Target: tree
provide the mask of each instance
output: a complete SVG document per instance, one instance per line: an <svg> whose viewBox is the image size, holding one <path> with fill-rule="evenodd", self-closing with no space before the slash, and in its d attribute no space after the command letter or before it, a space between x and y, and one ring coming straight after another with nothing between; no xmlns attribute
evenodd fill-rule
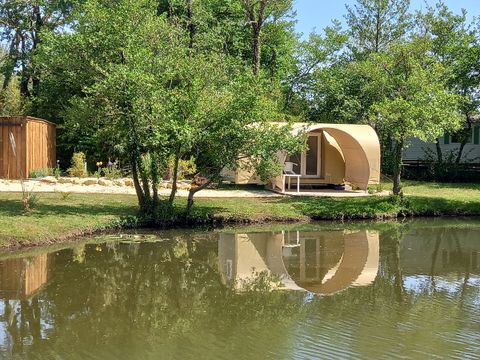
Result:
<svg viewBox="0 0 480 360"><path fill-rule="evenodd" d="M350 49L354 58L361 58L372 52L378 52L382 51L391 44L403 38L408 31L410 25L410 17L409 12L410 0L357 0L357 2L353 7L346 5L347 13L346 20L349 27L350 41Z"/></svg>
<svg viewBox="0 0 480 360"><path fill-rule="evenodd" d="M448 90L447 83L451 71L436 60L431 54L431 44L426 38L416 38L411 41L389 46L385 53L371 54L367 60L356 65L358 71L370 80L368 85L364 86L363 91L373 91L381 95L381 99L374 102L370 110L370 121L374 122L379 129L390 137L393 143L393 170L394 194L401 193L401 175L402 157L408 137L416 137L425 141L431 141L446 132L457 130L461 124L461 118L459 111L463 98Z"/></svg>
<svg viewBox="0 0 480 360"><path fill-rule="evenodd" d="M288 111L295 114L304 113L311 121L325 118L322 114L320 103L325 99L327 94L319 89L325 84L317 78L334 68L339 68L340 54L348 38L347 34L342 31L340 23L336 20L331 26L324 29L324 34L311 33L307 41L296 42L294 65L287 76L285 82L286 92L285 99L285 106Z"/></svg>
<svg viewBox="0 0 480 360"><path fill-rule="evenodd" d="M441 1L434 7L430 7L426 13L417 15L419 27L417 31L422 35L430 37L432 42L432 50L435 57L446 66L452 68L453 75L448 81L448 85L451 90L464 97L465 101L462 105L462 112L464 119L464 126L457 133L460 143L455 162L460 163L465 145L471 138L474 117L478 113L480 104L480 84L478 72L480 39L480 32L478 27L473 24L469 26L467 22L467 14L465 10L459 14L455 14ZM441 148L437 137L436 143L437 159L440 164L444 160Z"/></svg>
<svg viewBox="0 0 480 360"><path fill-rule="evenodd" d="M244 8L246 19L251 28L251 60L253 73L256 75L260 72L262 45L262 32L269 18L273 19L274 22L285 16L291 11L292 5L292 0L241 0Z"/></svg>
<svg viewBox="0 0 480 360"><path fill-rule="evenodd" d="M158 4L152 0L124 0L111 3L90 0L82 7L72 32L50 35L42 46L47 65L51 63L52 55L56 54L53 69L69 58L70 62L63 70L67 84L77 79L84 85L80 92L72 97L65 114L69 131L91 132L97 141L110 144L120 156L128 162L131 168L141 214L154 223L171 219L176 190L176 176L179 159L197 155L197 169L211 181L217 180L220 170L235 163L236 158L254 153L260 159L275 155L291 137L287 130L281 129L282 137L273 136L277 131L268 127L268 122L275 118L269 108L263 109L265 95L258 77L244 75L245 65L233 57L197 50L191 43L190 32L181 25L173 22L164 16L157 16ZM175 159L174 176L171 194L168 199L160 199L158 187L167 162L172 155ZM194 195L201 187L192 191L187 211L191 210Z"/></svg>
<svg viewBox="0 0 480 360"><path fill-rule="evenodd" d="M37 67L32 58L42 40L42 33L56 30L60 27L66 25L68 15L72 9L75 1L52 0L0 0L0 40L4 43L8 44L8 57L1 69L4 76L2 88L5 89L14 75L17 68L19 69L21 95L27 97L39 95L40 79L40 75Z"/></svg>

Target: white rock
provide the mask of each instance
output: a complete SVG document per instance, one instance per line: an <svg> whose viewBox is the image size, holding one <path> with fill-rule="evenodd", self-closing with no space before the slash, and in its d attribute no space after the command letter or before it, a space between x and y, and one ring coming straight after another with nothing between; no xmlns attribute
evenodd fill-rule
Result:
<svg viewBox="0 0 480 360"><path fill-rule="evenodd" d="M110 180L101 178L101 179L98 180L98 183L99 185L109 187L113 185L113 182Z"/></svg>
<svg viewBox="0 0 480 360"><path fill-rule="evenodd" d="M57 179L55 177L51 176L47 176L45 177L40 180L42 183L55 184L57 183Z"/></svg>
<svg viewBox="0 0 480 360"><path fill-rule="evenodd" d="M117 179L113 180L113 183L114 185L122 187L125 186L125 181L121 179Z"/></svg>
<svg viewBox="0 0 480 360"><path fill-rule="evenodd" d="M79 182L80 184L85 185L97 185L98 183L98 179L96 178L86 178L84 179L80 179Z"/></svg>
<svg viewBox="0 0 480 360"><path fill-rule="evenodd" d="M58 183L63 184L71 184L75 183L76 178L61 177L58 179Z"/></svg>

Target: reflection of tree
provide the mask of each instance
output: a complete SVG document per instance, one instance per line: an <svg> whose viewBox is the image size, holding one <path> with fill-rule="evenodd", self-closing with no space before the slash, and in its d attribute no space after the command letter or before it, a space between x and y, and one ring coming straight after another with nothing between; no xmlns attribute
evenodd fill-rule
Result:
<svg viewBox="0 0 480 360"><path fill-rule="evenodd" d="M404 295L405 291L403 281L403 277L400 259L400 252L401 242L406 230L405 226L394 225L388 230L383 232L381 237L380 248L381 258L383 259L384 263L383 269L384 279L392 284L396 300L400 303L404 301Z"/></svg>
<svg viewBox="0 0 480 360"><path fill-rule="evenodd" d="M41 294L43 305L42 321L53 325L42 329L56 342L49 344L57 349L73 349L89 344L92 348L104 346L105 342L124 345L139 339L131 337L133 333L144 341L147 346L152 346L196 332L210 324L227 329L251 322L262 323L273 322L278 323L289 322L296 317L302 307L302 301L294 301L304 295L284 292L274 292L266 285L270 280L262 273L248 286L248 290L239 293L224 285L221 281L217 266L217 241L210 239L177 238L159 243L118 243L114 245L86 245L83 261L71 261L78 258L72 249L56 254L55 276ZM14 345L13 352L20 354L25 352L45 350L46 343L34 341L30 347L22 347L22 343L29 337L40 337L41 328L37 297L29 301L21 302L13 322L11 332Z"/></svg>
<svg viewBox="0 0 480 360"><path fill-rule="evenodd" d="M444 338L432 335L428 329L461 337L463 332L474 332L467 319L477 312L480 289L472 285L477 273L465 259L469 251L460 231L458 241L446 231L441 236L435 231L414 234L422 241L426 233L432 240L419 260L423 273L412 272L401 257L412 230L400 224L382 231L380 241L380 259L378 275L372 285L350 288L327 297L284 291L271 291L275 280L267 272L261 271L242 285L240 292L233 284L225 286L218 271L218 242L213 235L176 235L165 241L154 243L111 243L100 245L87 245L83 251L66 250L57 253L50 272L55 274L41 291L27 299L5 301L3 321L10 336L9 355L55 358L52 354L75 354L89 356L119 358L136 358L140 354L159 354L163 357L191 358L197 349L208 349L208 357L224 357L249 354L259 358L272 357L271 349L283 349L282 358L291 358L290 347L308 338L311 345L320 338L332 349L343 351L347 347L360 357L380 357L386 348L393 354L415 355L412 349L402 348L410 340L425 343L425 351L447 356L453 354L456 344L447 346ZM438 261L447 242L453 250L448 259L450 266L448 275ZM372 339L381 339L383 346L371 347ZM418 282L413 288L407 281L409 277ZM257 346L254 351L245 347L250 342ZM431 276L437 284L432 292ZM434 255L438 238L442 242ZM463 254L461 259L454 256L458 253Z"/></svg>

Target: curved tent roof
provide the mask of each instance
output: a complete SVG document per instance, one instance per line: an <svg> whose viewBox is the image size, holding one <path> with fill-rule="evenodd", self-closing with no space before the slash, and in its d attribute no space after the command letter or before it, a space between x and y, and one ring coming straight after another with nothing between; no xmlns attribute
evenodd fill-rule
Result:
<svg viewBox="0 0 480 360"><path fill-rule="evenodd" d="M318 124L296 123L293 126L293 133L298 134L302 132L312 132L317 130L321 130L335 140L339 147L345 160L345 180L358 187L366 189L369 183L375 183L380 181L380 144L379 139L374 129L368 125L344 124Z"/></svg>

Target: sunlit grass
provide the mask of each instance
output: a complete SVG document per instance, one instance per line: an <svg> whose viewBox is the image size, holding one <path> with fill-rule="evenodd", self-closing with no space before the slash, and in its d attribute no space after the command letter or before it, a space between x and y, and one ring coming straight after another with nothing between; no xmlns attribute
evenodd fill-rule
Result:
<svg viewBox="0 0 480 360"><path fill-rule="evenodd" d="M405 201L389 197L337 198L284 197L272 198L200 198L196 200L193 215L197 220L210 223L214 218L216 223L251 223L295 221L304 222L311 220L387 219L402 216L461 216L480 215L480 184L445 184L414 182L404 182ZM39 202L34 210L26 214L22 209L20 193L0 193L0 246L45 244L107 227L113 221L137 214L137 196L125 195L73 194L67 197L55 193L39 193ZM179 199L176 204L176 209L182 209L185 205L185 199ZM388 190L392 185L384 184L383 188Z"/></svg>

